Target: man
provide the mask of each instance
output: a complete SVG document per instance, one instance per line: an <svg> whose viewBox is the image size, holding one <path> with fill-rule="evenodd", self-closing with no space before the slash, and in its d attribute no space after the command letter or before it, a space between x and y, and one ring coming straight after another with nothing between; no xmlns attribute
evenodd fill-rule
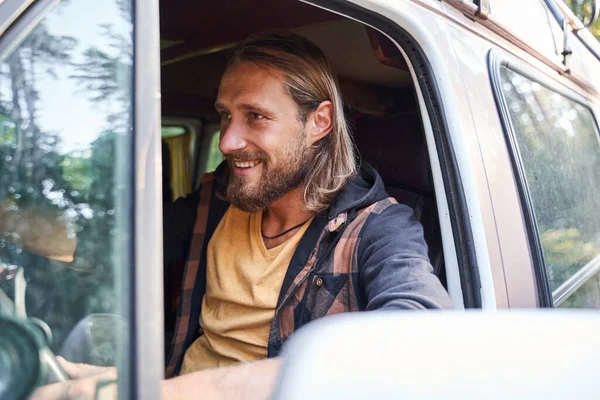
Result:
<svg viewBox="0 0 600 400"><path fill-rule="evenodd" d="M386 194L380 177L369 165L357 167L349 130L344 117L341 95L329 64L321 50L304 38L287 31L253 36L238 46L220 84L216 107L221 116L220 148L226 160L213 175L204 177L199 191L165 208L165 261L186 260L186 264L173 343L167 358L167 377L182 375L164 382L164 397L193 397L197 392L206 397L269 397L279 364L277 357L286 339L302 326L315 319L342 312L385 309L437 309L451 306L447 293L432 272L421 227L409 207L398 204ZM109 372L91 367L64 363L68 373L85 381ZM82 385L71 387L71 393L84 390Z"/></svg>

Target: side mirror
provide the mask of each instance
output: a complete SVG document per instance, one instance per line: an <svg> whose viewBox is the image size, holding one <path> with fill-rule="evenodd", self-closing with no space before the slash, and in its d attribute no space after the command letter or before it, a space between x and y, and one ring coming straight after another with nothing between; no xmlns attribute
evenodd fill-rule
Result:
<svg viewBox="0 0 600 400"><path fill-rule="evenodd" d="M585 0L578 2L566 2L562 4L558 4L559 8L563 8L570 11L570 13L565 14L565 17L570 23L574 32L591 27L598 19L600 15L600 6L598 0ZM573 16L577 18L573 20ZM571 14L571 16L567 15Z"/></svg>
<svg viewBox="0 0 600 400"><path fill-rule="evenodd" d="M582 22L584 26L584 28L588 28L594 24L598 19L600 15L600 8L598 2L598 0L591 0L591 5L592 11L589 17L589 19L584 17L582 18Z"/></svg>
<svg viewBox="0 0 600 400"><path fill-rule="evenodd" d="M588 14L584 12L589 4L574 4L569 1L569 5L561 0L546 0L551 9L561 24L563 32L563 49L562 53L563 59L563 64L566 68L566 72L570 73L568 58L572 54L572 50L569 44L569 25L573 33L577 34L581 30L591 27L598 19L600 15L600 8L598 0L590 0L591 13Z"/></svg>

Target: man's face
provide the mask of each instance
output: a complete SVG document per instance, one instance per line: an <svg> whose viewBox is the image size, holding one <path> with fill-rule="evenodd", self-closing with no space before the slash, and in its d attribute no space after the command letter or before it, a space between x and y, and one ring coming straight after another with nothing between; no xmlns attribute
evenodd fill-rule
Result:
<svg viewBox="0 0 600 400"><path fill-rule="evenodd" d="M261 67L249 62L239 62L232 65L225 73L220 84L216 107L221 115L221 126L220 149L229 164L230 173L227 194L229 201L235 206L245 211L252 212L266 209L270 204L301 184L305 174L303 169L308 162L309 147L304 125L299 121L297 107L290 95L285 90L281 73Z"/></svg>

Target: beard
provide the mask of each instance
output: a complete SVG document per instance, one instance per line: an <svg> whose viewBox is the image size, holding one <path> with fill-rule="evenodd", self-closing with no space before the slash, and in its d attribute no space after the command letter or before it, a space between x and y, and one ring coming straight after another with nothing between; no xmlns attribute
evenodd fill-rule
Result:
<svg viewBox="0 0 600 400"><path fill-rule="evenodd" d="M243 211L252 213L265 210L274 202L289 192L301 186L307 174L307 168L309 164L309 149L305 142L304 129L296 135L294 142L282 151L278 158L278 165L272 165L267 154L261 151L245 152L225 156L229 166L229 175L226 193L227 198L232 205ZM248 160L259 160L262 166L262 173L257 183L248 184L244 178L233 173L233 158L243 161Z"/></svg>

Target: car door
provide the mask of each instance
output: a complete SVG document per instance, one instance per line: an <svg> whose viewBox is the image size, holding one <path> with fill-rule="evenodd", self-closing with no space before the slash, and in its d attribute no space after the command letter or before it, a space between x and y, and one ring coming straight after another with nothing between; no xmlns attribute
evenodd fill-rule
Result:
<svg viewBox="0 0 600 400"><path fill-rule="evenodd" d="M158 1L146 1L138 8L135 0L109 0L94 2L86 0L7 1L0 4L0 287L1 322L44 327L47 349L74 361L117 366L119 398L157 398L163 373L162 306L162 240L160 205L160 135ZM26 350L22 347L12 354L0 329L1 376L10 384L11 356L17 364ZM43 363L38 377L23 384L26 392L46 383L52 366ZM13 371L15 378L24 372Z"/></svg>

